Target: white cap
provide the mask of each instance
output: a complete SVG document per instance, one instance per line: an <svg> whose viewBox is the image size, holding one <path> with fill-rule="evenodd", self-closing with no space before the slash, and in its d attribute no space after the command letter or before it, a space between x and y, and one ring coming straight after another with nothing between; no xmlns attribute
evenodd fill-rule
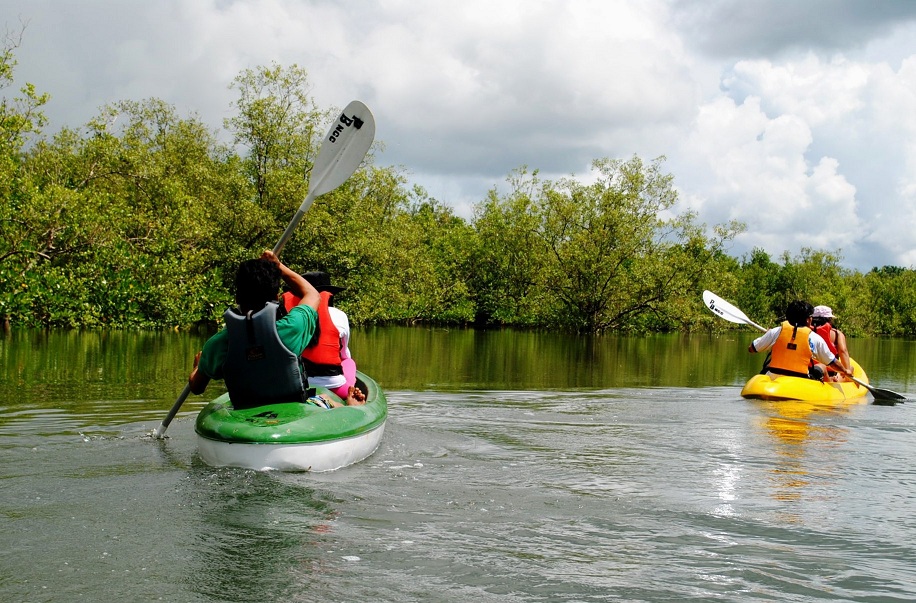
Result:
<svg viewBox="0 0 916 603"><path fill-rule="evenodd" d="M813 318L835 318L835 316L832 312L832 309L828 306L821 305L815 307L813 311Z"/></svg>

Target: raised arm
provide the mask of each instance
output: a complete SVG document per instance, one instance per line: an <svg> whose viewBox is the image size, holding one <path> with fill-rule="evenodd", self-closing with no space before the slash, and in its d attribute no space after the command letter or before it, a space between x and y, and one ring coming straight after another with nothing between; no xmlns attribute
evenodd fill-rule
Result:
<svg viewBox="0 0 916 603"><path fill-rule="evenodd" d="M835 344L838 351L838 355L841 360L843 365L851 369L852 365L850 359L850 355L848 349L845 335L839 330L835 329L836 335L836 340Z"/></svg>
<svg viewBox="0 0 916 603"><path fill-rule="evenodd" d="M303 277L286 266L279 259L271 250L265 250L262 255L262 259L267 259L275 263L279 268L281 272L281 277L288 286L291 293L300 299L299 305L308 305L317 311L320 300L320 295L316 289Z"/></svg>

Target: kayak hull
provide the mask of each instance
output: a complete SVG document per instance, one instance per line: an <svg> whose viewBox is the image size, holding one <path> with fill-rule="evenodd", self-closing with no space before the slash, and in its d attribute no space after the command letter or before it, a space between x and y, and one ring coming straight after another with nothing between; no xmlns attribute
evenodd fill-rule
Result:
<svg viewBox="0 0 916 603"><path fill-rule="evenodd" d="M209 465L216 467L228 466L246 468L261 471L318 472L333 471L361 461L368 457L379 447L384 431L384 424L376 429L356 437L320 443L286 444L263 444L229 443L198 437L198 451L202 460Z"/></svg>
<svg viewBox="0 0 916 603"><path fill-rule="evenodd" d="M258 470L309 471L319 472L336 470L367 458L379 447L387 418L387 401L384 393L372 379L361 373L357 373L357 385L366 395L366 405L327 409L296 402L265 405L250 409L233 410L228 393L209 403L199 414L195 423L200 458L212 467L232 466ZM320 388L319 393L332 394Z"/></svg>
<svg viewBox="0 0 916 603"><path fill-rule="evenodd" d="M750 399L775 400L791 400L835 402L864 398L868 392L867 388L860 386L853 382L822 382L817 380L769 373L754 375L745 385L741 392L742 397ZM852 360L854 375L865 383L869 383L868 378L864 371L856 362Z"/></svg>

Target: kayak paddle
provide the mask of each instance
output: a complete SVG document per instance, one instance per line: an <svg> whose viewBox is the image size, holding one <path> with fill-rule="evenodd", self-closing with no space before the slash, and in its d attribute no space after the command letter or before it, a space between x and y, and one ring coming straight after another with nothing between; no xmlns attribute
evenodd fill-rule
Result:
<svg viewBox="0 0 916 603"><path fill-rule="evenodd" d="M765 333L767 329L749 319L742 311L723 299L711 292L707 290L703 294L703 300L707 307L714 313L724 319L734 323L750 325Z"/></svg>
<svg viewBox="0 0 916 603"><path fill-rule="evenodd" d="M315 198L338 187L350 177L362 161L374 139L375 131L375 121L371 112L362 102L353 100L344 110L338 119L331 127L326 135L312 168L307 195L276 245L273 249L274 254L278 256L302 217L312 204Z"/></svg>
<svg viewBox="0 0 916 603"><path fill-rule="evenodd" d="M703 292L703 299L706 306L714 313L728 321L739 324L745 324L754 327L763 332L767 331L767 329L750 320L742 311L723 299L711 292L707 290ZM907 397L890 390L875 387L853 376L849 376L854 382L864 387L872 393L876 401L905 401Z"/></svg>
<svg viewBox="0 0 916 603"><path fill-rule="evenodd" d="M333 190L342 184L353 174L364 158L374 139L375 133L375 121L371 112L362 102L355 100L348 104L338 118L331 126L324 138L317 157L312 167L307 195L276 245L273 249L273 253L278 256L303 216L312 204L315 198ZM160 425L152 433L154 439L161 439L169 425L190 393L190 383L188 383Z"/></svg>

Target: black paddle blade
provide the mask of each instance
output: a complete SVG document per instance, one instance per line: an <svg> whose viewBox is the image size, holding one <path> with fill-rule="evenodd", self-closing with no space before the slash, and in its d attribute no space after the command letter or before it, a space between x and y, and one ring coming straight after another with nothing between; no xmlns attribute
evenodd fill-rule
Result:
<svg viewBox="0 0 916 603"><path fill-rule="evenodd" d="M873 395L876 403L883 403L892 402L890 403L904 402L908 399L905 396L890 390L872 387L870 391Z"/></svg>

